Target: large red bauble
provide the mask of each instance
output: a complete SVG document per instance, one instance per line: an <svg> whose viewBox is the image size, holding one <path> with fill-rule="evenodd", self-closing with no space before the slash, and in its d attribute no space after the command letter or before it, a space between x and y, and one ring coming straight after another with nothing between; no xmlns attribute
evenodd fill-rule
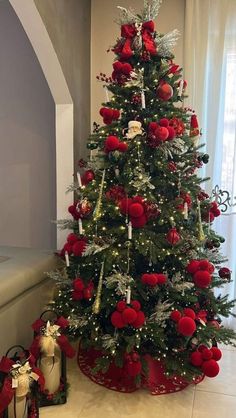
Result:
<svg viewBox="0 0 236 418"><path fill-rule="evenodd" d="M211 350L213 356L212 358L217 361L219 361L221 359L222 355L222 353L220 349L216 347L213 347L209 350Z"/></svg>
<svg viewBox="0 0 236 418"><path fill-rule="evenodd" d="M124 310L127 306L126 302L124 301L119 301L116 306L117 311L121 312L125 311Z"/></svg>
<svg viewBox="0 0 236 418"><path fill-rule="evenodd" d="M132 324L137 318L137 312L132 308L126 308L122 313L122 318L125 324Z"/></svg>
<svg viewBox="0 0 236 418"><path fill-rule="evenodd" d="M149 133L151 131L153 134L155 132L158 127L158 126L157 122L150 122L148 126Z"/></svg>
<svg viewBox="0 0 236 418"><path fill-rule="evenodd" d="M161 120L160 118L159 124L160 126L167 127L169 126L169 120L166 118L162 118Z"/></svg>
<svg viewBox="0 0 236 418"><path fill-rule="evenodd" d="M126 198L126 197L122 199L121 199L119 203L119 207L122 214L124 215L128 214L129 208L130 204L131 206L132 200L131 198Z"/></svg>
<svg viewBox="0 0 236 418"><path fill-rule="evenodd" d="M126 75L130 75L130 73L133 69L131 65L128 63L123 63L121 71Z"/></svg>
<svg viewBox="0 0 236 418"><path fill-rule="evenodd" d="M162 100L165 101L169 100L173 95L173 88L167 83L162 83L157 89L156 94L157 92L157 97Z"/></svg>
<svg viewBox="0 0 236 418"><path fill-rule="evenodd" d="M161 141L165 141L168 137L169 136L169 132L167 128L163 126L164 127L158 127L155 131L155 135L157 139Z"/></svg>
<svg viewBox="0 0 236 418"><path fill-rule="evenodd" d="M120 141L119 141L118 137L114 136L108 136L105 141L104 146L105 146L105 150L106 152L110 152L115 150L118 149Z"/></svg>
<svg viewBox="0 0 236 418"><path fill-rule="evenodd" d="M93 294L93 288L87 287L83 290L83 295L84 299L90 300L88 299L92 298Z"/></svg>
<svg viewBox="0 0 236 418"><path fill-rule="evenodd" d="M167 234L166 237L167 241L172 245L176 245L179 241L180 240L180 236L177 231L176 228L171 228Z"/></svg>
<svg viewBox="0 0 236 418"><path fill-rule="evenodd" d="M172 140L176 137L176 133L173 127L172 126L168 126L167 128L168 132L168 141L171 140Z"/></svg>
<svg viewBox="0 0 236 418"><path fill-rule="evenodd" d="M78 237L75 235L77 234L71 233L67 236L67 242L71 245L72 245L76 242L78 241Z"/></svg>
<svg viewBox="0 0 236 418"><path fill-rule="evenodd" d="M155 274L147 274L146 283L148 285L152 287L156 286L158 283L158 281L157 274L153 273Z"/></svg>
<svg viewBox="0 0 236 418"><path fill-rule="evenodd" d="M125 327L125 324L123 320L122 315L120 312L116 311L114 311L111 316L111 321L112 325L116 328L121 328Z"/></svg>
<svg viewBox="0 0 236 418"><path fill-rule="evenodd" d="M187 317L183 317L179 320L178 325L178 332L184 336L188 337L193 335L193 334L196 330L196 326L195 321L191 318Z"/></svg>
<svg viewBox="0 0 236 418"><path fill-rule="evenodd" d="M144 213L143 215L137 218L131 217L130 220L132 224L133 227L136 228L141 228L146 225L147 221L147 218Z"/></svg>
<svg viewBox="0 0 236 418"><path fill-rule="evenodd" d="M231 277L231 273L230 269L226 267L222 267L222 269L221 267L219 271L219 275L221 278L230 279Z"/></svg>
<svg viewBox="0 0 236 418"><path fill-rule="evenodd" d="M210 360L213 356L213 354L211 350L207 348L203 350L201 354L204 361L205 360Z"/></svg>
<svg viewBox="0 0 236 418"><path fill-rule="evenodd" d="M73 287L75 291L82 291L84 288L84 283L82 279L78 277L79 278L76 278L73 282Z"/></svg>
<svg viewBox="0 0 236 418"><path fill-rule="evenodd" d="M186 268L187 272L191 274L192 274L196 273L199 269L199 261L195 260L191 260L188 264Z"/></svg>
<svg viewBox="0 0 236 418"><path fill-rule="evenodd" d="M209 266L209 264L208 260L204 259L206 260L202 259L204 260L200 260L199 263L199 269L202 270L208 270Z"/></svg>
<svg viewBox="0 0 236 418"><path fill-rule="evenodd" d="M190 308L185 308L184 311L184 315L193 319L194 320L196 319L196 315L194 311Z"/></svg>
<svg viewBox="0 0 236 418"><path fill-rule="evenodd" d="M182 316L180 311L176 310L174 310L173 312L172 310L170 317L173 321L178 322L180 320L181 316Z"/></svg>
<svg viewBox="0 0 236 418"><path fill-rule="evenodd" d="M118 150L123 153L127 151L128 149L128 144L125 142L120 142L118 146Z"/></svg>
<svg viewBox="0 0 236 418"><path fill-rule="evenodd" d="M197 351L193 352L190 356L190 360L191 364L197 367L201 366L203 362L202 355L199 351Z"/></svg>
<svg viewBox="0 0 236 418"><path fill-rule="evenodd" d="M154 277L155 275L157 279L157 283L160 285L161 285L165 284L167 280L167 276L165 274L157 273L159 274L154 274Z"/></svg>
<svg viewBox="0 0 236 418"><path fill-rule="evenodd" d="M73 254L76 256L82 256L83 253L86 247L86 242L83 240L78 240L73 246Z"/></svg>
<svg viewBox="0 0 236 418"><path fill-rule="evenodd" d="M141 280L143 284L147 284L147 282L149 277L149 273L145 273L141 276Z"/></svg>
<svg viewBox="0 0 236 418"><path fill-rule="evenodd" d="M137 317L135 321L131 323L134 328L141 328L145 322L145 316L143 312L142 311L138 311L137 313Z"/></svg>
<svg viewBox="0 0 236 418"><path fill-rule="evenodd" d="M135 308L135 311L139 311L141 309L141 305L139 301L135 300L131 302L131 305L134 310Z"/></svg>
<svg viewBox="0 0 236 418"><path fill-rule="evenodd" d="M204 288L208 287L211 282L212 278L209 272L204 270L200 270L196 272L193 277L193 280L196 286L200 288Z"/></svg>
<svg viewBox="0 0 236 418"><path fill-rule="evenodd" d="M220 369L218 363L213 359L209 359L211 360L205 361L203 362L202 367L201 366L203 372L207 377L211 377L212 378L218 375Z"/></svg>
<svg viewBox="0 0 236 418"><path fill-rule="evenodd" d="M129 215L132 217L137 218L141 217L144 213L144 209L142 205L139 203L132 203L129 207Z"/></svg>
<svg viewBox="0 0 236 418"><path fill-rule="evenodd" d="M139 374L140 374L142 367L142 365L140 361L136 361L138 362L128 362L126 367L128 375L132 377L134 377L138 375Z"/></svg>
<svg viewBox="0 0 236 418"><path fill-rule="evenodd" d="M114 120L118 120L120 116L120 111L117 109L113 109L113 115L112 116Z"/></svg>
<svg viewBox="0 0 236 418"><path fill-rule="evenodd" d="M94 180L95 176L94 172L92 171L94 170L87 170L83 175L81 179L83 185L86 185L93 180Z"/></svg>

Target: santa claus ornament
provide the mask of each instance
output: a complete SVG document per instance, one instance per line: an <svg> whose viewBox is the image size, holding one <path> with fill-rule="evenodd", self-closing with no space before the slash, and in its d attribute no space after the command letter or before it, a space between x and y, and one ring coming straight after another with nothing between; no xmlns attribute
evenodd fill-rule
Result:
<svg viewBox="0 0 236 418"><path fill-rule="evenodd" d="M0 416L3 418L39 418L39 409L38 398L39 394L44 388L44 378L40 370L35 367L35 359L29 351L20 346L13 346L0 361ZM9 353L15 353L11 356Z"/></svg>
<svg viewBox="0 0 236 418"><path fill-rule="evenodd" d="M69 342L65 334L66 329L70 323L64 317L59 317L52 311L45 311L38 320L33 323L32 327L34 331L34 340L31 346L31 350L44 377L45 383L44 391L40 394L40 406L47 406L66 403L67 398L67 387L66 364L66 357L71 358L75 356L75 351ZM46 317L51 319L46 321Z"/></svg>
<svg viewBox="0 0 236 418"><path fill-rule="evenodd" d="M132 139L136 137L138 135L143 135L144 131L142 127L142 126L141 122L137 121L129 121L128 126L128 131L125 135L127 139Z"/></svg>

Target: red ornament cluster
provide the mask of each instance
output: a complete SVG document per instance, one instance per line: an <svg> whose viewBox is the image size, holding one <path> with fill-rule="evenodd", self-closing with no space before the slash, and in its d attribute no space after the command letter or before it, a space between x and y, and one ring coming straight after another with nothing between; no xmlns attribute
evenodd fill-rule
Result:
<svg viewBox="0 0 236 418"><path fill-rule="evenodd" d="M113 63L113 66L112 79L118 83L119 85L123 85L129 78L130 80L130 73L132 72L133 68L129 63L118 61L117 61Z"/></svg>
<svg viewBox="0 0 236 418"><path fill-rule="evenodd" d="M104 151L107 153L118 150L118 151L122 152L122 153L127 151L128 150L128 146L126 142L121 142L118 137L110 135L110 136L107 137L104 143Z"/></svg>
<svg viewBox="0 0 236 418"><path fill-rule="evenodd" d="M191 353L190 357L190 361L192 365L196 367L200 367L202 371L207 377L211 377L212 378L218 375L220 369L218 364L217 362L221 359L222 355L222 354L221 350L216 347L211 347L213 348L209 349L204 345L200 345L197 350Z"/></svg>
<svg viewBox="0 0 236 418"><path fill-rule="evenodd" d="M192 200L190 194L188 193L181 192L179 197L176 199L178 204L176 208L181 211L185 210L184 209L184 204L187 203L188 208L191 208L192 204Z"/></svg>
<svg viewBox="0 0 236 418"><path fill-rule="evenodd" d="M66 251L69 255L79 256L83 256L82 255L85 250L87 243L87 239L84 237L79 239L74 233L68 234L67 241L61 251L61 256L64 256Z"/></svg>
<svg viewBox="0 0 236 418"><path fill-rule="evenodd" d="M99 112L103 119L104 124L109 125L114 121L119 119L120 115L120 111L119 110L110 108L102 107Z"/></svg>
<svg viewBox="0 0 236 418"><path fill-rule="evenodd" d="M68 211L73 217L75 220L82 219L83 219L90 215L92 208L91 204L85 199L84 200L75 202L74 204L69 206Z"/></svg>
<svg viewBox="0 0 236 418"><path fill-rule="evenodd" d="M141 308L139 301L135 300L130 302L130 306L124 301L119 301L116 306L116 310L112 313L111 317L111 321L112 325L116 328L123 328L127 326L127 325L131 325L135 328L141 328L145 322L145 317L144 312L140 310Z"/></svg>
<svg viewBox="0 0 236 418"><path fill-rule="evenodd" d="M92 281L90 281L86 286L82 278L79 277L75 279L74 278L73 285L72 299L76 301L81 300L83 299L88 300L93 296L94 288Z"/></svg>
<svg viewBox="0 0 236 418"><path fill-rule="evenodd" d="M191 260L187 266L186 269L188 273L189 273L193 276L193 280L196 286L200 288L207 288L210 284L212 280L212 274L214 271L214 267L212 263L205 259L201 260Z"/></svg>
<svg viewBox="0 0 236 418"><path fill-rule="evenodd" d="M156 205L145 201L143 197L139 196L136 196L132 198L125 197L119 202L119 206L120 210L123 215L129 215L131 223L134 228L141 228L145 226L149 219L152 219L158 216L160 212L159 211ZM150 205L155 205L153 206Z"/></svg>
<svg viewBox="0 0 236 418"><path fill-rule="evenodd" d="M150 147L155 148L159 146L162 142L173 140L176 136L174 128L170 125L170 121L166 118L162 118L159 122L153 122L149 123L148 130L148 143Z"/></svg>
<svg viewBox="0 0 236 418"><path fill-rule="evenodd" d="M176 229L177 228L171 228L166 235L166 240L167 240L169 244L173 245L171 246L175 245L179 242L181 238L179 234Z"/></svg>
<svg viewBox="0 0 236 418"><path fill-rule="evenodd" d="M213 222L215 218L216 217L220 216L221 212L219 208L218 207L217 203L214 201L215 202L211 202L208 212L205 214L204 215L204 219L207 223L208 221Z"/></svg>
<svg viewBox="0 0 236 418"><path fill-rule="evenodd" d="M141 282L145 285L147 285L151 287L155 287L157 285L161 285L165 284L167 280L167 276L165 274L159 273L144 273L141 277Z"/></svg>
<svg viewBox="0 0 236 418"><path fill-rule="evenodd" d="M193 309L189 308L185 308L183 311L183 315L179 310L175 310L171 313L170 317L173 321L177 323L177 332L186 337L191 337L194 333L196 330L196 325L195 321L196 319L196 315Z"/></svg>

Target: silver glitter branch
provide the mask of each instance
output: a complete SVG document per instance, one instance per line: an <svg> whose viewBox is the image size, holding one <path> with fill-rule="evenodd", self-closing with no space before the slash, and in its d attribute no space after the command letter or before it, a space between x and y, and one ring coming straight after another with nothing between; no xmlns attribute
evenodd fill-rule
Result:
<svg viewBox="0 0 236 418"><path fill-rule="evenodd" d="M170 280L169 282L169 286L176 290L176 291L181 292L185 291L186 290L190 290L193 286L194 288L194 283L185 281L184 277L181 276L181 273L176 273L172 278L171 282Z"/></svg>
<svg viewBox="0 0 236 418"><path fill-rule="evenodd" d="M172 52L171 52L175 46L179 38L180 34L180 32L176 29L174 29L174 30L168 33L163 36L160 36L156 38L156 42L158 50L158 55L164 57L170 57L172 54Z"/></svg>
<svg viewBox="0 0 236 418"><path fill-rule="evenodd" d="M71 280L68 277L65 271L66 270L62 270L56 269L58 270L47 272L46 273L47 277L54 280L56 283L56 284L60 286L66 284L71 284Z"/></svg>
<svg viewBox="0 0 236 418"><path fill-rule="evenodd" d="M88 256L99 253L99 252L103 251L109 247L112 243L110 244L99 245L95 243L90 243L92 244L87 245L85 250L82 255L84 256Z"/></svg>
<svg viewBox="0 0 236 418"><path fill-rule="evenodd" d="M115 351L117 346L118 341L118 336L111 336L110 334L106 334L102 336L102 345L105 350Z"/></svg>
<svg viewBox="0 0 236 418"><path fill-rule="evenodd" d="M118 295L125 296L126 294L127 287L135 280L130 276L128 274L115 271L112 275L107 277L106 280L106 286L109 288L115 288L115 290Z"/></svg>
<svg viewBox="0 0 236 418"><path fill-rule="evenodd" d="M120 16L118 20L117 21L120 25L127 24L138 23L142 23L148 21L153 20L157 17L162 1L163 0L149 0L151 1L144 0L144 8L141 13L140 15L136 14L134 10L131 8L126 9L125 7L117 6L117 7L120 11Z"/></svg>
<svg viewBox="0 0 236 418"><path fill-rule="evenodd" d="M77 330L75 329L81 328L85 326L87 326L88 322L88 318L84 316L72 316L68 318L69 323L69 327L72 329Z"/></svg>
<svg viewBox="0 0 236 418"><path fill-rule="evenodd" d="M148 322L153 322L157 323L160 327L165 328L166 324L166 321L170 316L171 309L170 309L173 304L167 300L168 301L161 302L163 301L159 301L155 308L155 312L152 314L148 320Z"/></svg>

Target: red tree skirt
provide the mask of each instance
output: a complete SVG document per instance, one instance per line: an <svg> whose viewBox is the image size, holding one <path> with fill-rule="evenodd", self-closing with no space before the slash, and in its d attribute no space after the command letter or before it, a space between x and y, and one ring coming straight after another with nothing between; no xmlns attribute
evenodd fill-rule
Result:
<svg viewBox="0 0 236 418"><path fill-rule="evenodd" d="M96 359L102 356L103 352L92 349L83 350L80 345L78 353L78 364L82 372L94 382L111 390L126 393L130 393L142 388L148 389L152 395L156 395L167 394L177 392L189 386L189 383L177 376L172 376L171 378L167 378L164 373L164 368L161 362L153 359L149 354L145 356L149 369L149 373L148 377L143 378L140 387L136 385L133 378L128 375L125 370L118 367L112 362L107 372L103 373L99 372L95 374L92 373L92 369L96 366ZM196 384L200 383L203 379L204 375L196 378L193 383Z"/></svg>

